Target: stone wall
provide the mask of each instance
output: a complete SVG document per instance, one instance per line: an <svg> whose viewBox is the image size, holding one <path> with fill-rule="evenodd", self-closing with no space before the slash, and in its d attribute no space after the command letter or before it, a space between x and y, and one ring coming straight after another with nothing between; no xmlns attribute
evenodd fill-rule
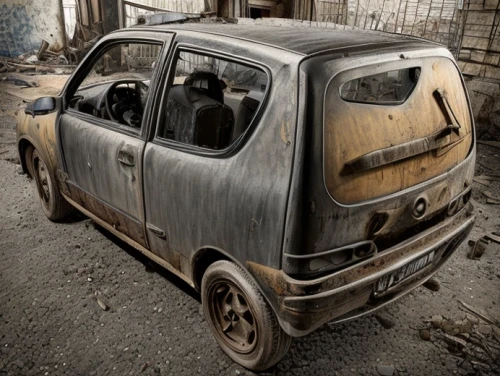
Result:
<svg viewBox="0 0 500 376"><path fill-rule="evenodd" d="M49 41L51 50L58 50L64 47L65 43L65 33L62 6L60 0L0 0L0 56L16 57L28 51L39 48L42 39Z"/></svg>

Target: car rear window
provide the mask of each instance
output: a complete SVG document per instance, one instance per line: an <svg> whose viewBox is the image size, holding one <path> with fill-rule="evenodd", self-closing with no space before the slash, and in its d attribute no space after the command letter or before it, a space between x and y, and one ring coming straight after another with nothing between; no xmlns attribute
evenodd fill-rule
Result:
<svg viewBox="0 0 500 376"><path fill-rule="evenodd" d="M405 102L417 84L420 74L420 67L413 67L397 70L393 70L381 73L365 76L348 81L342 84L340 88L340 95L343 100L361 103L389 105L390 104L400 104Z"/></svg>

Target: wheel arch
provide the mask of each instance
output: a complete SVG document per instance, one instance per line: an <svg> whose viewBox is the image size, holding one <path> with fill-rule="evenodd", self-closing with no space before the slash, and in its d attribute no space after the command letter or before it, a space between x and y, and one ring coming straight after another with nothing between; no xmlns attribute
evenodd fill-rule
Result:
<svg viewBox="0 0 500 376"><path fill-rule="evenodd" d="M206 246L199 249L195 254L192 259L191 265L192 275L192 279L194 286L197 291L201 291L201 285L203 277L205 273L209 266L218 261L225 260L234 262L242 267L242 265L232 257L224 251L220 249L215 247Z"/></svg>
<svg viewBox="0 0 500 376"><path fill-rule="evenodd" d="M19 157L23 172L27 174L31 178L33 178L33 169L31 163L31 158L27 159L27 151L31 148L30 154L30 158L34 149L39 150L32 141L25 137L22 137L18 142L18 151Z"/></svg>

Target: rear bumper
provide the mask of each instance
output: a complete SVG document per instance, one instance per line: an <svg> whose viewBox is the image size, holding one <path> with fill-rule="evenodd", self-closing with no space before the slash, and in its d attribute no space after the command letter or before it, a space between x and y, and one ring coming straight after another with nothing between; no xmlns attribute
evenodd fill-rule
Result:
<svg viewBox="0 0 500 376"><path fill-rule="evenodd" d="M407 294L430 278L453 253L471 230L476 219L467 205L460 213L421 233L383 252L368 260L332 274L317 279L304 281L294 279L280 271L249 262L248 269L255 278L273 307L284 330L289 334L296 337L306 335L325 323L333 320L337 322L349 320L373 311ZM422 269L377 296L373 293L376 282L407 264L418 259L434 251L433 261Z"/></svg>

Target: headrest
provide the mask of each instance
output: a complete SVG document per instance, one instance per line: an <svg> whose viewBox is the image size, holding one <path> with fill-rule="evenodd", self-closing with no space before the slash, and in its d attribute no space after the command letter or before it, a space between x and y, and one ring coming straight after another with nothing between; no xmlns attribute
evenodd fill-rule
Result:
<svg viewBox="0 0 500 376"><path fill-rule="evenodd" d="M220 82L218 78L214 73L205 71L194 71L186 77L184 84L186 86L192 87L203 90L206 95L219 102L224 104L224 96L222 87Z"/></svg>

